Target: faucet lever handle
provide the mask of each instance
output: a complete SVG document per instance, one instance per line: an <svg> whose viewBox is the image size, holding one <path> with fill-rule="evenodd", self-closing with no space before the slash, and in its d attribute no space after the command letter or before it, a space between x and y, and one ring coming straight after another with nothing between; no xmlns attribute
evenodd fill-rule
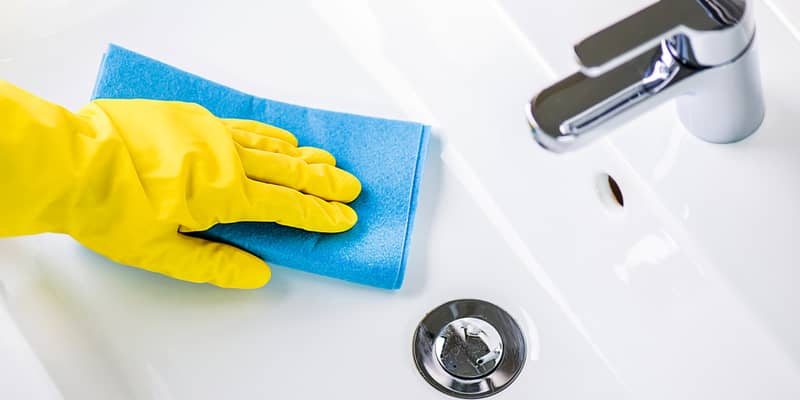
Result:
<svg viewBox="0 0 800 400"><path fill-rule="evenodd" d="M629 61L656 46L659 42L676 37L683 39L675 42L677 48L675 56L688 63L703 66L714 66L732 61L744 52L749 44L755 29L746 0L661 0L605 29L590 36L574 46L575 54L584 74L591 77L599 76Z"/></svg>

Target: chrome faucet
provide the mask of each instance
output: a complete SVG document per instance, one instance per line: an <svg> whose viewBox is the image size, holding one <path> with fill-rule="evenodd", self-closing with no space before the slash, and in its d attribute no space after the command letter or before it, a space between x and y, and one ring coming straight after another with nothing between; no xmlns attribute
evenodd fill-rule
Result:
<svg viewBox="0 0 800 400"><path fill-rule="evenodd" d="M623 123L672 98L676 98L679 117L686 128L699 138L712 143L730 143L744 139L757 130L763 120L764 108L758 61L754 44L755 30L752 0L661 0L645 9L593 35L574 46L576 57L581 66L580 71L545 89L532 100L528 109L528 119L537 142L547 149L556 152L571 151L608 132Z"/></svg>

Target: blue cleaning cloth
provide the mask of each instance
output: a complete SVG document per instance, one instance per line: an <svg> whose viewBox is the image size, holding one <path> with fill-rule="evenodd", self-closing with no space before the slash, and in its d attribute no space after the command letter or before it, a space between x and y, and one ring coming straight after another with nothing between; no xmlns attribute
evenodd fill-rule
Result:
<svg viewBox="0 0 800 400"><path fill-rule="evenodd" d="M416 123L376 118L309 108L252 96L207 80L112 44L106 52L97 80L93 98L137 98L194 102L202 105L221 118L253 119L285 129L295 134L302 145L326 149L336 157L338 166L352 173L360 179L363 189L358 199L351 204L358 214L360 220L352 230L338 234L324 234L308 232L271 223L248 222L218 225L199 235L205 238L232 244L247 250L269 262L314 273L381 288L398 289L402 285L412 231L418 192L429 135L429 127Z"/></svg>

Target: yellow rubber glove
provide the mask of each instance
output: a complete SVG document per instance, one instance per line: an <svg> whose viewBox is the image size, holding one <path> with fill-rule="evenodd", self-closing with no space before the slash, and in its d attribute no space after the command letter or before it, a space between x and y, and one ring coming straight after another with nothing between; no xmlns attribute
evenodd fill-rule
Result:
<svg viewBox="0 0 800 400"><path fill-rule="evenodd" d="M350 229L357 221L356 213L341 202L350 202L360 194L360 182L352 175L335 167L334 157L321 149L297 146L297 139L285 130L248 120L219 119L197 104L143 100L95 100L76 114L34 96L6 82L0 81L0 232L0 236L55 232L69 234L82 244L118 262L192 282L206 282L223 287L254 288L264 285L270 278L270 270L262 260L242 250L178 233L205 230L217 223L244 221L268 221L312 231L339 232Z"/></svg>

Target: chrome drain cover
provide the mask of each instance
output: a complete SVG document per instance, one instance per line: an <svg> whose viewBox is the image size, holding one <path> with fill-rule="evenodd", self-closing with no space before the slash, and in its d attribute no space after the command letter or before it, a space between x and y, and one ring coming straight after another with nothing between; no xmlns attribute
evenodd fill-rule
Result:
<svg viewBox="0 0 800 400"><path fill-rule="evenodd" d="M486 376L492 372L502 359L502 351L503 345L501 337L494 327L481 319L470 317L464 317L448 323L439 333L434 341L434 355L442 367L453 376L463 379L477 379Z"/></svg>
<svg viewBox="0 0 800 400"><path fill-rule="evenodd" d="M431 311L419 324L414 337L413 354L417 368L425 380L441 392L460 398L479 398L486 397L501 391L513 382L523 367L526 354L524 337L519 327L512 317L503 310L492 304L484 301L467 299L448 302Z"/></svg>

